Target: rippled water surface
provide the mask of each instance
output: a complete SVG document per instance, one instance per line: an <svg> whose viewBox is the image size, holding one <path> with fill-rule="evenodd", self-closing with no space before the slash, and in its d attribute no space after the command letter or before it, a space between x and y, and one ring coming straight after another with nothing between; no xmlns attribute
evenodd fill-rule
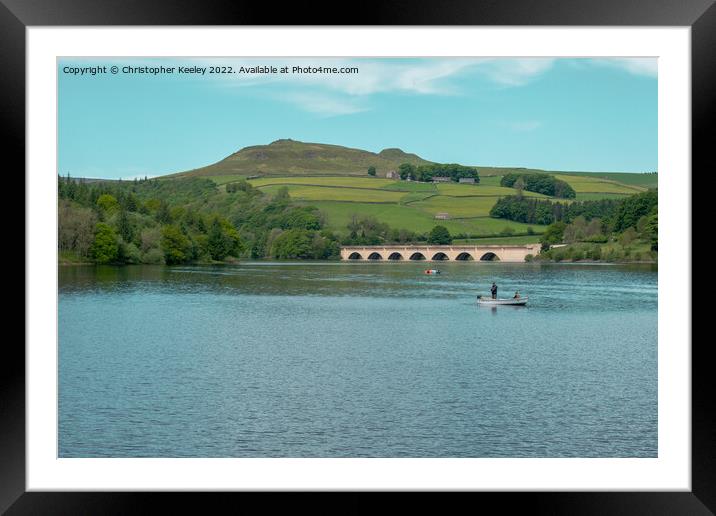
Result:
<svg viewBox="0 0 716 516"><path fill-rule="evenodd" d="M423 275L424 264L400 263L253 263L216 267L59 267L59 456L65 457L657 457L657 271L649 266L440 263L441 276ZM486 294L493 279L500 286L500 298L517 290L530 297L527 307L478 307L475 294Z"/></svg>

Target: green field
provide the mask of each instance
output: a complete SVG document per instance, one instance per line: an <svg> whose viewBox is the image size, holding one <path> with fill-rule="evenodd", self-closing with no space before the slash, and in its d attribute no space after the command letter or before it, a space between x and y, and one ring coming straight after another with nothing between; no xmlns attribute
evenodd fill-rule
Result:
<svg viewBox="0 0 716 516"><path fill-rule="evenodd" d="M492 196L480 197L458 197L434 196L424 200L411 203L410 207L422 210L430 214L434 217L437 213L448 213L451 219L457 218L480 217L484 217L489 216L490 210L494 205L499 197Z"/></svg>
<svg viewBox="0 0 716 516"><path fill-rule="evenodd" d="M580 201L594 200L611 199L621 199L627 197L632 194L622 193L616 193L594 192L578 192L575 200ZM571 202L571 200L568 201Z"/></svg>
<svg viewBox="0 0 716 516"><path fill-rule="evenodd" d="M386 180L384 181L392 181L381 188L388 190L393 190L409 192L422 192L437 193L437 188L436 184L428 183L401 181Z"/></svg>
<svg viewBox="0 0 716 516"><path fill-rule="evenodd" d="M271 185L300 185L330 187L347 187L354 188L383 189L395 185L400 186L400 182L390 179L367 177L357 177L338 176L334 177L277 177L252 179L248 182L256 187L261 187ZM408 187L404 187L403 191L410 191ZM409 183L403 183L404 185Z"/></svg>
<svg viewBox="0 0 716 516"><path fill-rule="evenodd" d="M316 205L325 214L327 227L342 234L347 232L346 227L354 215L361 216L370 215L396 229L407 229L418 232L428 232L436 225L444 225L453 233L462 233L480 235L497 235L507 227L518 233L526 232L527 225L488 217L490 210L500 196L514 194L512 189L502 187L464 184L443 184L439 185L371 178L333 177L309 177L301 178L291 177L287 178L265 178L255 179L248 181L268 195L275 195L280 188L287 187L291 199ZM450 220L439 220L434 217L441 212L448 213ZM536 226L534 230L540 233L544 229ZM436 195L440 192L449 192L450 195Z"/></svg>
<svg viewBox="0 0 716 516"><path fill-rule="evenodd" d="M437 193L431 192L416 192L412 193L408 193L403 196L400 201L400 204L406 205L411 204L415 202L430 198L437 195Z"/></svg>
<svg viewBox="0 0 716 516"><path fill-rule="evenodd" d="M242 175L226 175L222 176L207 176L207 179L209 179L216 183L217 185L221 185L245 179L250 176Z"/></svg>
<svg viewBox="0 0 716 516"><path fill-rule="evenodd" d="M641 187L646 189L653 188L657 188L658 184L658 174L644 173L627 173L605 172L555 172L556 174L569 175L579 177L585 176L604 180L613 181L624 184L624 185Z"/></svg>
<svg viewBox="0 0 716 516"><path fill-rule="evenodd" d="M498 186L502 176L482 177L479 184L440 183L436 184L402 181L377 177L329 176L260 177L248 181L267 195L275 195L281 187L286 187L293 200L316 206L323 212L327 228L341 234L347 233L347 226L354 216L372 216L395 229L406 229L420 233L428 232L436 225L444 225L453 234L465 234L495 238L508 228L520 236L503 237L503 242L526 243L538 241L539 235L524 235L529 225L488 217L491 209L500 197L515 194L515 189ZM577 192L577 200L594 200L608 198L619 198L643 191L645 187L619 183L611 179L583 175L561 174L557 177L570 183ZM551 197L532 192L522 192L527 196L547 199ZM544 227L533 225L532 230L537 234L544 232ZM439 213L447 213L450 218L446 220L434 218ZM562 202L573 202L572 200L558 199Z"/></svg>
<svg viewBox="0 0 716 516"><path fill-rule="evenodd" d="M544 232L545 226L530 225L486 217L480 217L457 220L437 220L427 211L410 206L403 206L395 204L372 204L349 202L317 201L306 203L318 208L325 216L326 227L331 230L341 234L347 234L347 226L354 216L372 216L395 229L406 229L420 233L428 232L436 225L443 225L453 234L463 233L476 236L490 236L499 235L504 229L509 227L516 233L526 233L529 226L537 233Z"/></svg>
<svg viewBox="0 0 716 516"><path fill-rule="evenodd" d="M617 173L555 172L553 176L570 184L577 194L576 200L596 200L610 198L620 198L638 193L657 186L657 174L639 174ZM502 175L480 177L480 187L490 186L499 187ZM514 195L514 189L507 189L510 193L499 193L495 190L495 195ZM531 192L524 192L524 195L547 197Z"/></svg>
<svg viewBox="0 0 716 516"><path fill-rule="evenodd" d="M276 195L277 191L285 186L287 188L292 199L310 201L319 200L326 200L369 203L399 203L401 199L407 193L394 191L375 189L337 187L308 186L304 186L288 184L289 185L271 185L259 188L261 191L272 195Z"/></svg>
<svg viewBox="0 0 716 516"><path fill-rule="evenodd" d="M500 175L486 176L480 175L480 180L479 184L482 186L500 186L500 182L503 176L501 173Z"/></svg>
<svg viewBox="0 0 716 516"><path fill-rule="evenodd" d="M459 239L454 240L453 244L475 244L479 245L492 244L503 244L508 245L523 244L538 243L540 238L540 234L535 234L533 235L527 235L504 237L487 237L481 238Z"/></svg>
<svg viewBox="0 0 716 516"><path fill-rule="evenodd" d="M485 185L481 183L476 185L452 183L437 184L437 190L443 195L459 197L480 196L506 196L515 195L515 189L504 187L492 185ZM523 195L531 197L536 197L549 198L542 194L532 192L524 191Z"/></svg>
<svg viewBox="0 0 716 516"><path fill-rule="evenodd" d="M647 189L643 187L634 185L627 185L610 180L589 176L581 176L556 174L555 177L568 183L578 193L593 193L624 194L629 195L642 192Z"/></svg>

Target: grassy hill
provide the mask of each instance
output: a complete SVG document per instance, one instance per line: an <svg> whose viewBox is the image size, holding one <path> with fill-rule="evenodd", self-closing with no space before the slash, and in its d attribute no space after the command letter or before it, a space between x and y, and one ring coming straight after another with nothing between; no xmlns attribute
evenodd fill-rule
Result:
<svg viewBox="0 0 716 516"><path fill-rule="evenodd" d="M489 217L490 209L500 197L514 195L515 190L499 186L502 176L509 173L549 173L570 184L577 193L577 201L625 197L656 186L657 175L604 172L549 171L539 169L477 166L480 177L480 184L431 184L385 179L386 172L397 169L401 163L430 164L428 160L395 148L385 149L377 153L342 146L282 139L269 144L247 147L212 165L165 177L200 177L210 179L222 189L228 184L244 179L269 196L273 196L283 187L287 187L291 200L318 207L324 216L326 227L338 234L346 234L348 222L355 217L372 216L394 228L402 228L421 233L427 232L437 224L445 225L451 233L467 235L471 238L512 239L523 241L536 241L545 228ZM376 167L377 177L367 176L368 166ZM446 213L450 217L446 220L436 219L436 215ZM548 198L540 194L525 192L529 196Z"/></svg>
<svg viewBox="0 0 716 516"><path fill-rule="evenodd" d="M385 149L378 153L335 145L302 142L289 139L281 139L266 145L262 145L246 147L218 162L209 166L184 172L172 176L199 176L220 178L234 175L234 179L253 176L308 175L329 175L333 176L356 175L365 176L369 166L375 166L378 176L384 177L389 170L396 170L401 163L411 163L417 165L431 163L414 154L406 153L399 149Z"/></svg>

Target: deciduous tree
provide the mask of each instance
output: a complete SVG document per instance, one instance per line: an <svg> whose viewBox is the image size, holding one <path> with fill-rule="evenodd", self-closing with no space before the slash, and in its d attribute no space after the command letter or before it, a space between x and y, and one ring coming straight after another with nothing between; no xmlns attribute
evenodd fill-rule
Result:
<svg viewBox="0 0 716 516"><path fill-rule="evenodd" d="M440 226L434 226L430 233L429 232L427 243L431 244L440 245L448 245L452 243L452 238L447 228L439 225Z"/></svg>
<svg viewBox="0 0 716 516"><path fill-rule="evenodd" d="M114 262L117 258L119 248L117 236L112 227L105 223L100 222L95 225L95 238L90 250L90 254L92 258L96 263L103 264Z"/></svg>

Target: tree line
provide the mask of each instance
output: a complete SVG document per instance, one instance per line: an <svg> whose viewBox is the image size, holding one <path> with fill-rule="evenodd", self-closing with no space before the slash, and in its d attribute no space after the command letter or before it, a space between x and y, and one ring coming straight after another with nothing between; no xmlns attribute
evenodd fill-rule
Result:
<svg viewBox="0 0 716 516"><path fill-rule="evenodd" d="M224 191L208 179L190 178L165 180L107 181L88 182L60 176L58 183L59 207L59 251L77 261L120 264L142 263L161 264L201 263L234 260L241 257L262 258L326 258L339 255L339 245L334 235L323 230L323 217L315 207L299 206L292 203L285 190L272 197L266 196L245 181L228 185Z"/></svg>
<svg viewBox="0 0 716 516"><path fill-rule="evenodd" d="M519 191L525 190L533 192L560 198L572 199L576 197L576 191L566 182L548 174L538 173L509 173L502 177L500 184L501 186L515 188Z"/></svg>
<svg viewBox="0 0 716 516"><path fill-rule="evenodd" d="M89 262L101 264L163 264L208 263L250 259L339 259L341 245L370 245L424 241L439 243L452 238L444 227L435 234L418 234L409 230L392 228L372 217L354 216L347 226L347 234L342 237L326 228L323 214L315 207L294 202L284 186L273 195L265 194L243 179L220 188L210 180L201 178L149 179L130 181L86 181L60 176L58 180L58 243L61 259L71 262Z"/></svg>
<svg viewBox="0 0 716 516"><path fill-rule="evenodd" d="M409 163L403 163L398 168L398 172L402 180L409 180L421 182L430 182L436 177L449 177L453 182L457 182L463 178L471 178L475 180L475 183L479 183L479 177L478 170L474 167L465 166L457 164L429 164L416 166Z"/></svg>
<svg viewBox="0 0 716 516"><path fill-rule="evenodd" d="M575 201L569 203L535 198L530 198L517 195L500 198L492 208L489 216L496 218L502 218L518 222L540 224L550 224L560 221L569 223L577 217L582 216L586 220L597 218L604 220L610 227L610 231L620 232L636 224L639 218L655 210L658 203L658 195L656 190L651 190L620 199L610 199Z"/></svg>

